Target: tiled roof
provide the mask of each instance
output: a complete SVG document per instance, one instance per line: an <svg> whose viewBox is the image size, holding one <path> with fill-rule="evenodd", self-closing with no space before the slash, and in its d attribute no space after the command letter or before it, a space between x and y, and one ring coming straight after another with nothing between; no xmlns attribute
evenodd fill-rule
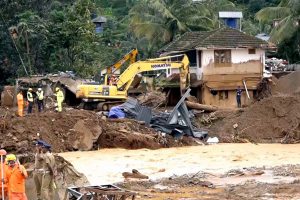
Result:
<svg viewBox="0 0 300 200"><path fill-rule="evenodd" d="M195 49L206 49L206 48L210 49L231 48L268 48L269 44L262 40L253 36L248 35L238 30L229 28L228 27L224 27L213 31L189 32L184 34L176 40L167 45L159 51L162 52L185 51Z"/></svg>

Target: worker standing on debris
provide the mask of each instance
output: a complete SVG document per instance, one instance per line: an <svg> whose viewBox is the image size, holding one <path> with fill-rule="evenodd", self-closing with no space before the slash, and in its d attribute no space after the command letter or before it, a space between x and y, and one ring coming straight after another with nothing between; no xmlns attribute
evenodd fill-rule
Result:
<svg viewBox="0 0 300 200"><path fill-rule="evenodd" d="M6 158L8 165L6 173L6 179L8 183L8 186L9 200L27 200L27 197L25 191L25 179L29 177L28 176L27 172L24 166L19 164L15 155L13 154L9 154Z"/></svg>
<svg viewBox="0 0 300 200"><path fill-rule="evenodd" d="M241 108L241 98L242 90L239 85L236 92L236 96L237 104L238 108Z"/></svg>
<svg viewBox="0 0 300 200"><path fill-rule="evenodd" d="M38 89L37 93L36 91L37 97L38 111L41 112L44 108L44 93L42 89L43 88L38 88Z"/></svg>
<svg viewBox="0 0 300 200"><path fill-rule="evenodd" d="M0 152L1 160L0 169L1 181L1 185L0 187L1 191L0 195L0 199L4 199L1 197L7 197L7 185L5 179L6 181L6 171L7 165L5 163L5 159L7 152L3 149L1 149Z"/></svg>
<svg viewBox="0 0 300 200"><path fill-rule="evenodd" d="M32 92L32 88L29 88L27 92L27 98L28 104L28 108L27 112L28 114L32 113L32 111L34 100Z"/></svg>
<svg viewBox="0 0 300 200"><path fill-rule="evenodd" d="M35 183L37 195L37 199L40 200L41 200L41 192L42 180L44 172L43 165L43 156L42 147L44 143L43 141L39 140L36 144L35 164L34 168L33 177Z"/></svg>
<svg viewBox="0 0 300 200"><path fill-rule="evenodd" d="M56 173L56 169L55 160L54 156L51 151L51 145L50 145L45 142L44 143L42 148L43 156L43 173L41 189L41 199L44 200L53 200L53 197L54 187L56 187L54 177L55 179Z"/></svg>
<svg viewBox="0 0 300 200"><path fill-rule="evenodd" d="M64 95L60 88L58 87L56 87L55 92L57 93L55 93L57 101L57 110L58 112L62 112L62 103L64 100Z"/></svg>
<svg viewBox="0 0 300 200"><path fill-rule="evenodd" d="M21 117L23 117L24 100L23 95L21 89L17 95L18 112L18 115Z"/></svg>

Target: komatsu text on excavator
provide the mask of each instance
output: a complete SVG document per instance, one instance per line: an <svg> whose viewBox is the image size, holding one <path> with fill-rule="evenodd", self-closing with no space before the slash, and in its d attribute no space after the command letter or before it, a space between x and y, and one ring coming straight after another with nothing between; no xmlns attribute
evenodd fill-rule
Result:
<svg viewBox="0 0 300 200"><path fill-rule="evenodd" d="M86 108L96 107L100 110L109 110L113 106L119 104L127 99L128 90L135 76L140 73L150 71L154 71L166 69L179 69L180 73L180 88L183 93L189 85L189 60L187 56L183 54L180 55L161 57L160 58L150 59L143 61L138 61L132 64L121 74L113 85L103 84L105 85L93 84L88 84L79 85L76 95L77 98L81 98Z"/></svg>

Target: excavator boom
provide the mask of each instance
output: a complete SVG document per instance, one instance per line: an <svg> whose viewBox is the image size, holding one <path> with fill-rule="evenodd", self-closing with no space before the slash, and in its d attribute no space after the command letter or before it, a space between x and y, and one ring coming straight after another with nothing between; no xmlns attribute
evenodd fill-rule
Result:
<svg viewBox="0 0 300 200"><path fill-rule="evenodd" d="M134 64L132 63L136 62L137 56L138 54L138 50L136 49L131 50L130 52L123 56L123 58L118 61L114 64L106 68L107 71L105 72L108 74L114 74L116 70L120 69L123 64L127 61L130 60L130 64Z"/></svg>
<svg viewBox="0 0 300 200"><path fill-rule="evenodd" d="M79 86L75 96L82 99L86 102L106 102L100 105L113 105L109 101L119 102L127 99L127 93L129 88L133 81L135 76L140 73L148 71L154 71L168 69L179 69L180 77L180 86L182 95L185 91L185 90L189 85L189 79L190 81L189 72L189 58L183 54L181 55L164 57L135 62L130 65L119 77L115 83L111 85L103 84L105 85L89 84L84 84ZM109 106L100 106L103 111L109 109Z"/></svg>
<svg viewBox="0 0 300 200"><path fill-rule="evenodd" d="M187 88L189 80L189 60L187 56L182 54L183 55L172 56L153 59L149 59L145 61L140 61L136 62L131 65L120 75L119 80L118 80L116 85L119 91L120 90L127 91L129 88L132 82L135 75L140 73L143 72L150 71L154 71L166 69L179 69L180 71L180 85L181 91L183 91ZM179 58L177 57L182 57L182 60L172 61L172 58Z"/></svg>

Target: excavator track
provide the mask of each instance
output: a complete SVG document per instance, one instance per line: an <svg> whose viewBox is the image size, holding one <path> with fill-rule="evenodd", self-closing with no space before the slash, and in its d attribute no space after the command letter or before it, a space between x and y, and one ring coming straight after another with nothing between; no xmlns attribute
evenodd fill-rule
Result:
<svg viewBox="0 0 300 200"><path fill-rule="evenodd" d="M113 107L121 104L125 102L123 101L109 101L111 102L107 101L109 102L104 102L98 103L97 108L97 110L102 111L108 111Z"/></svg>

